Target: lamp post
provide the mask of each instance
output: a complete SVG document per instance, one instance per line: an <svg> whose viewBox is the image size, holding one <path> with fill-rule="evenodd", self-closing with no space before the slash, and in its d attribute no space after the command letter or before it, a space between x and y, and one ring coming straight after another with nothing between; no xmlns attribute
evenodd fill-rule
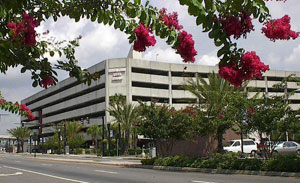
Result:
<svg viewBox="0 0 300 183"><path fill-rule="evenodd" d="M58 149L59 149L58 153L61 154L61 144L60 146L61 142L61 132L60 131L62 130L58 129Z"/></svg>
<svg viewBox="0 0 300 183"><path fill-rule="evenodd" d="M285 81L284 86L284 103L287 104L288 104L288 100L287 87L287 81ZM289 135L287 130L286 133L286 141L289 141ZM286 115L285 116L286 118Z"/></svg>
<svg viewBox="0 0 300 183"><path fill-rule="evenodd" d="M65 123L63 124L58 124L55 126L59 127L63 127L64 131L63 130L64 144L64 155L66 155L67 138L66 129L66 125ZM61 154L61 149L60 145L61 141L61 129L58 129L58 136L59 150L59 154Z"/></svg>
<svg viewBox="0 0 300 183"><path fill-rule="evenodd" d="M104 122L105 116L102 116L102 156L105 156L105 146L104 142L105 136L104 137L105 133L105 120Z"/></svg>
<svg viewBox="0 0 300 183"><path fill-rule="evenodd" d="M33 135L34 149L35 150L34 153L34 157L36 157L36 150L37 152L36 146L38 138L38 136L35 131Z"/></svg>

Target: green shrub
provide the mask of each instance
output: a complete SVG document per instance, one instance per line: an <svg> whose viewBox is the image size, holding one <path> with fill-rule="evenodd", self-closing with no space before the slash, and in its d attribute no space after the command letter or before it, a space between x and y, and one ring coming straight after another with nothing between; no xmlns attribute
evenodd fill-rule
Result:
<svg viewBox="0 0 300 183"><path fill-rule="evenodd" d="M92 150L90 149L85 149L86 154L91 154Z"/></svg>
<svg viewBox="0 0 300 183"><path fill-rule="evenodd" d="M155 162L157 158L153 158L149 159L142 159L141 162L143 165L154 165L154 161Z"/></svg>
<svg viewBox="0 0 300 183"><path fill-rule="evenodd" d="M76 150L75 148L73 153L77 155L80 154L82 154L82 148L76 148Z"/></svg>
<svg viewBox="0 0 300 183"><path fill-rule="evenodd" d="M141 161L143 165L167 166L183 167L204 168L221 169L242 170L251 170L256 171L263 170L267 171L290 172L300 172L300 156L284 156L280 155L273 157L269 160L255 159L240 159L238 153L228 153L226 154L216 154L212 155L208 158L190 158L182 156L175 156L171 157L159 158L146 159Z"/></svg>
<svg viewBox="0 0 300 183"><path fill-rule="evenodd" d="M292 155L277 155L268 160L264 163L263 170L267 171L271 171L290 172L300 172L300 156Z"/></svg>

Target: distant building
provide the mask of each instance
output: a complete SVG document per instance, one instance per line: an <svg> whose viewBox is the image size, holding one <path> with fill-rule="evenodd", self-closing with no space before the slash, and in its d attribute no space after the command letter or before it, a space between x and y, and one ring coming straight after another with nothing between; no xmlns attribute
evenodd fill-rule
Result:
<svg viewBox="0 0 300 183"><path fill-rule="evenodd" d="M178 109L197 102L197 98L189 92L182 89L182 85L186 79L199 75L205 79L210 72L218 72L218 67L214 66L166 63L142 60L141 54L131 50L127 58L109 59L103 61L93 66L88 69L90 73L99 72L101 76L99 80L93 82L90 86L83 84L77 82L75 78L68 78L45 90L39 92L23 100L22 103L26 104L33 112L36 117L34 121L29 122L26 118L22 118L23 123L43 137L51 136L54 131L53 126L64 120L83 120L86 127L96 124L101 125L103 117L106 124L111 122L110 116L105 110L109 103L109 97L117 93L124 95L129 102L146 101L151 101L151 99L157 99L159 103L167 103ZM300 72L295 72L275 70L271 70L266 72L261 80L256 80L250 81L249 86L255 88L255 92L267 92L271 95L283 94L285 92L271 87L279 82L285 77L293 73L300 78ZM298 109L300 102L300 94L297 90L295 94L289 100L293 109ZM287 82L287 91L294 91L299 88L295 82ZM249 94L254 96L254 93Z"/></svg>

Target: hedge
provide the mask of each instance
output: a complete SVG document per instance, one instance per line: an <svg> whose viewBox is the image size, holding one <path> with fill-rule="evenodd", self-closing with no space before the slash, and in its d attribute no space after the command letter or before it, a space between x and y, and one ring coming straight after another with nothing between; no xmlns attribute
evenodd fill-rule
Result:
<svg viewBox="0 0 300 183"><path fill-rule="evenodd" d="M208 158L192 158L181 156L176 156L161 158L144 159L140 162L144 165L167 166L182 167L205 168L219 169L242 170L266 171L289 172L300 172L300 156L294 155L278 155L274 156L270 159L266 160L260 159L240 159L239 154L235 153L229 153L225 154L215 154Z"/></svg>

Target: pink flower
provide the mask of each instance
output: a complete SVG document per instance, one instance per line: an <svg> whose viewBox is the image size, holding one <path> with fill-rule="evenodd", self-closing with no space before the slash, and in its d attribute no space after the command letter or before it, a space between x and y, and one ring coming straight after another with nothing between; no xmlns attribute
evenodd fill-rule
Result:
<svg viewBox="0 0 300 183"><path fill-rule="evenodd" d="M2 98L0 100L0 104L2 104L6 103L6 100Z"/></svg>
<svg viewBox="0 0 300 183"><path fill-rule="evenodd" d="M22 111L30 112L30 110L25 104L21 104L20 109Z"/></svg>
<svg viewBox="0 0 300 183"><path fill-rule="evenodd" d="M160 18L164 23L164 24L168 26L170 30L173 26L176 30L180 30L184 27L180 25L179 26L178 19L178 14L175 12L167 14L165 8L164 8L160 10Z"/></svg>
<svg viewBox="0 0 300 183"><path fill-rule="evenodd" d="M220 118L224 118L224 115L222 114L219 115Z"/></svg>
<svg viewBox="0 0 300 183"><path fill-rule="evenodd" d="M54 81L53 80L51 77L48 77L44 78L41 82L42 86L46 89L48 88L48 86L54 85Z"/></svg>
<svg viewBox="0 0 300 183"><path fill-rule="evenodd" d="M219 72L220 76L228 81L235 86L240 87L244 80L245 81L250 80L256 78L262 78L262 73L268 70L269 70L269 66L261 62L259 57L257 56L255 52L248 52L244 54L243 54L241 58L241 60L238 64L228 64L224 66L219 65Z"/></svg>
<svg viewBox="0 0 300 183"><path fill-rule="evenodd" d="M135 32L137 38L134 43L133 49L136 51L142 52L146 50L146 47L154 46L156 43L155 37L153 36L148 35L153 32L149 31L149 27L144 27L143 23L142 25L141 23L139 26L135 28L134 32Z"/></svg>
<svg viewBox="0 0 300 183"><path fill-rule="evenodd" d="M237 16L231 15L227 15L223 16L219 19L220 23L221 21L222 27L228 36L229 36L233 35L235 39L239 39L242 34L245 38L247 36L245 35L253 30L254 30L254 26L253 26L251 17L246 13L244 11ZM218 20L213 20L216 21Z"/></svg>
<svg viewBox="0 0 300 183"><path fill-rule="evenodd" d="M195 57L193 57L197 55L197 52L194 47L194 40L192 39L192 35L187 33L186 31L182 31L179 35L178 45L176 49L177 51L177 53L179 53L183 59L184 62L193 62L195 61Z"/></svg>
<svg viewBox="0 0 300 183"><path fill-rule="evenodd" d="M27 117L30 121L35 119L35 116L31 113L33 112L28 112L28 113Z"/></svg>
<svg viewBox="0 0 300 183"><path fill-rule="evenodd" d="M25 14L23 14L22 17L22 23L19 23L11 22L7 24L7 27L14 33L13 38L17 38L20 39L21 43L22 43L26 46L34 46L36 43L36 38L35 40L36 35L36 31L33 29L38 26L40 22L39 21L34 19L31 15Z"/></svg>
<svg viewBox="0 0 300 183"><path fill-rule="evenodd" d="M287 15L286 15L280 19L277 19L271 20L265 23L264 24L265 27L262 28L262 33L268 38L272 41L280 40L284 40L295 39L299 37L299 32L292 31L291 28L290 21L290 17Z"/></svg>

